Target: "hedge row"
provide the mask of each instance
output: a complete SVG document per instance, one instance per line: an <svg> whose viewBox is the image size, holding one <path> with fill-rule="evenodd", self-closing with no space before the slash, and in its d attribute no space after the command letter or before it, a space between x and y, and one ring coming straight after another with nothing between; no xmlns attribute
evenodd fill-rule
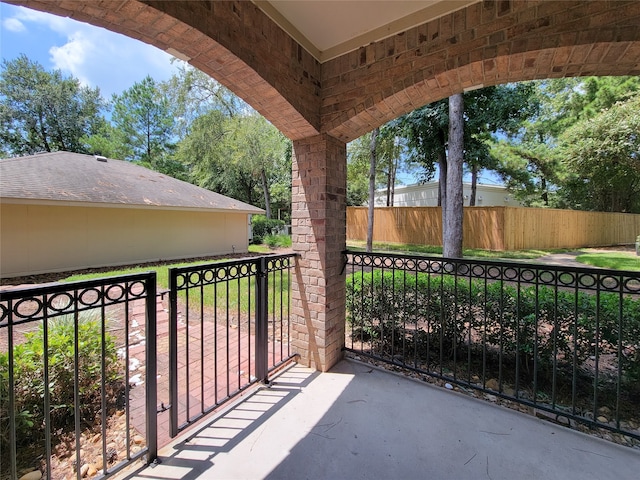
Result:
<svg viewBox="0 0 640 480"><path fill-rule="evenodd" d="M556 289L545 286L516 286L501 281L487 282L449 276L431 276L425 273L377 272L353 274L347 278L347 302L348 320L357 339L372 343L385 352L409 351L426 342L446 356L468 345L485 346L517 359L527 369L532 367L535 355L539 366L560 362L582 364L597 352L614 354L621 363L624 381L630 383L640 381L640 300L609 293L592 294Z"/></svg>

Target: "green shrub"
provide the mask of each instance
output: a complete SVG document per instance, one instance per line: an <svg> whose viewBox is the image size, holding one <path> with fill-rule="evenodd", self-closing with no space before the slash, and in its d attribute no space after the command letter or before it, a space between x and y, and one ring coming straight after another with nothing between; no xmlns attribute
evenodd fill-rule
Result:
<svg viewBox="0 0 640 480"><path fill-rule="evenodd" d="M423 349L427 342L432 349L440 351L446 356L450 356L465 340L472 322L471 307L473 301L463 301L479 293L476 286L461 278L433 276L400 272L384 272L377 270L372 273L350 275L347 280L347 301L348 319L356 336L365 341L372 341L383 351L388 353L400 348Z"/></svg>
<svg viewBox="0 0 640 480"><path fill-rule="evenodd" d="M267 219L265 215L253 215L252 219L253 244L261 244L267 235L277 235L279 230L285 225L284 221L276 219Z"/></svg>
<svg viewBox="0 0 640 480"><path fill-rule="evenodd" d="M291 247L292 244L291 237L287 235L280 234L278 235L266 235L263 240L264 243L271 248L280 248Z"/></svg>
<svg viewBox="0 0 640 480"><path fill-rule="evenodd" d="M596 353L596 326L599 353L617 353L625 384L631 387L640 383L640 300L624 297L620 306L620 295L613 293L592 294L543 286L524 286L519 288L501 281L487 282L446 276L374 270L347 276L347 312L354 339L370 343L378 351L388 354L400 349L417 352L427 343L434 353L440 352L443 358L449 358L465 344L481 344L513 361L517 358L522 372L531 374L536 358L539 371L551 371L553 364L577 362L578 367Z"/></svg>
<svg viewBox="0 0 640 480"><path fill-rule="evenodd" d="M102 397L101 386L102 342L101 324L95 315L80 315L78 322L78 349L79 365L75 366L74 321L72 314L49 320L48 329L48 362L50 414L49 430L54 433L72 430L74 423L74 373L77 372L79 393L80 415L83 421L91 423L100 410ZM37 331L24 334L26 342L13 346L16 425L16 435L19 446L28 445L38 441L44 436L45 425L44 400L45 385L44 368L44 331L42 325ZM115 402L121 395L124 386L120 379L119 364L114 338L107 333L104 341L105 357L105 380L108 405L114 408ZM0 451L8 452L9 438L9 407L8 403L9 365L9 354L3 351L0 356Z"/></svg>

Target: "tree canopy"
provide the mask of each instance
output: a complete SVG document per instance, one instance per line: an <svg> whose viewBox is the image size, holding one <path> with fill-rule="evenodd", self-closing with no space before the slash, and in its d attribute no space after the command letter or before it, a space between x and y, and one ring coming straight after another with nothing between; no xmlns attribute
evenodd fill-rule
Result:
<svg viewBox="0 0 640 480"><path fill-rule="evenodd" d="M587 210L640 213L640 95L623 102L619 102L591 117L578 121L561 135L559 147L567 174L563 182L562 196L567 206L578 209Z"/></svg>
<svg viewBox="0 0 640 480"><path fill-rule="evenodd" d="M24 155L62 150L80 153L88 153L83 137L95 133L105 123L101 113L104 108L104 103L97 88L93 89L81 86L78 79L64 76L60 70L47 71L39 64L23 55L11 61L3 61L0 76L0 149L10 156Z"/></svg>
<svg viewBox="0 0 640 480"><path fill-rule="evenodd" d="M625 156L633 164L633 145L626 141L618 148L605 152L604 146L628 137L625 132L633 122L632 112L624 105L633 105L633 99L640 95L640 77L589 77L546 80L533 83L535 89L533 97L538 107L536 112L524 121L516 134L492 144L491 151L496 160L496 168L506 184L525 205L592 210L637 212L637 206L622 200L639 180L637 170L627 169L617 184L612 178L607 180L596 175L614 175L621 163L620 155ZM590 138L598 138L600 145L600 170L592 168L596 157L586 149ZM577 159L578 152L585 157ZM592 129L597 124L598 132Z"/></svg>

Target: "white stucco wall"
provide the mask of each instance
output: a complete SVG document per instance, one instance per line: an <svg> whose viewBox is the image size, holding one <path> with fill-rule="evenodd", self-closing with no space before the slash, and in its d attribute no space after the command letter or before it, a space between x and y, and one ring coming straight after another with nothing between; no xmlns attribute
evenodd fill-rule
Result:
<svg viewBox="0 0 640 480"><path fill-rule="evenodd" d="M0 276L4 277L105 266L122 265L160 260L178 259L248 251L247 213L234 213L126 208L59 206L0 203Z"/></svg>

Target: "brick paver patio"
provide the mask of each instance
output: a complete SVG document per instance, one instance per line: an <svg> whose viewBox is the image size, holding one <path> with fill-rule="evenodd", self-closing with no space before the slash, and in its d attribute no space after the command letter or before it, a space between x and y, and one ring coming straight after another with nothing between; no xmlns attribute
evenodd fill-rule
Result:
<svg viewBox="0 0 640 480"><path fill-rule="evenodd" d="M205 318L203 326L198 319L190 319L187 337L187 324L179 317L178 332L179 425L187 421L187 398L191 419L220 403L255 379L255 326L251 324L251 330L234 325L216 324ZM156 305L157 325L157 386L159 411L170 406L169 383L169 330L168 295L157 297ZM131 389L130 401L132 426L143 435L146 429L144 383ZM136 344L130 346L130 377L144 372L146 343L138 335ZM168 410L158 412L158 446L162 447L170 442L169 429L170 415ZM287 356L287 345L269 339L269 366L276 364ZM143 302L137 302L133 308L131 322L135 325L144 326L145 308ZM187 397L187 377L189 381L189 393ZM187 362L187 347L189 354Z"/></svg>

